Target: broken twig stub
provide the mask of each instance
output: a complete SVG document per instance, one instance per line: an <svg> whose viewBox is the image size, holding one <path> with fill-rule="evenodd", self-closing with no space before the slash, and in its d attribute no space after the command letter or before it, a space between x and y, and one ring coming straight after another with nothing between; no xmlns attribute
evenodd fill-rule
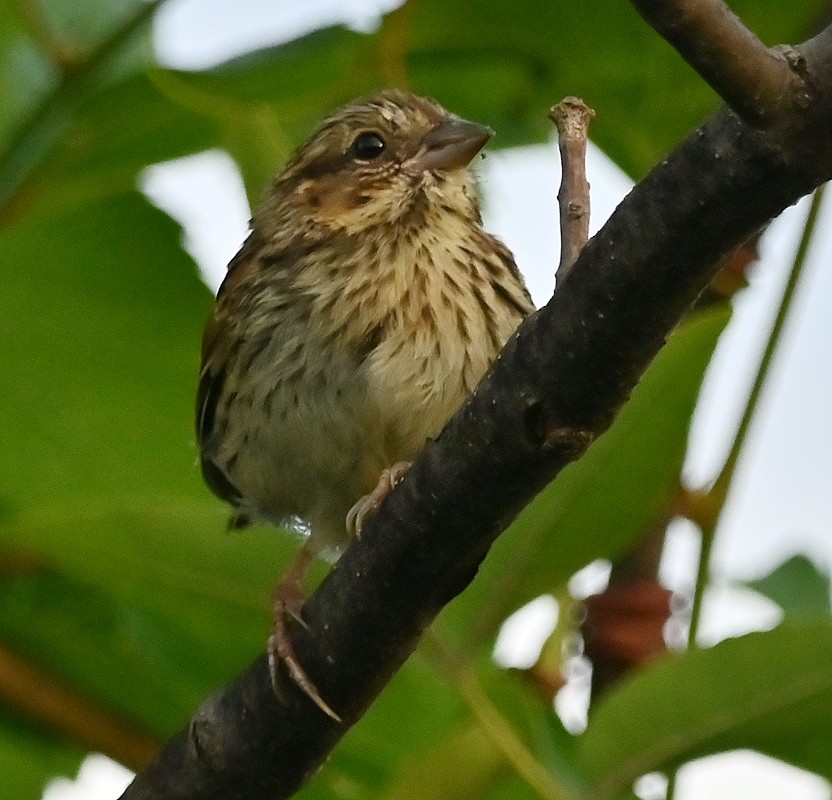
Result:
<svg viewBox="0 0 832 800"><path fill-rule="evenodd" d="M560 212L561 256L557 271L557 279L562 282L572 267L588 239L590 209L589 186L586 177L586 154L589 123L596 113L578 97L567 97L549 110L549 118L557 125L562 169L562 178L558 196Z"/></svg>

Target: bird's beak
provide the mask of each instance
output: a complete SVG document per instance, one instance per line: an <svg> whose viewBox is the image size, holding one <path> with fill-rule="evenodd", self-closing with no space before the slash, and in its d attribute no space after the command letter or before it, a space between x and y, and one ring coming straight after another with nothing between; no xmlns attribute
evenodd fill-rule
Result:
<svg viewBox="0 0 832 800"><path fill-rule="evenodd" d="M411 168L418 171L445 170L450 171L466 167L492 136L494 132L486 126L453 117L446 117L423 137L419 151L411 161Z"/></svg>

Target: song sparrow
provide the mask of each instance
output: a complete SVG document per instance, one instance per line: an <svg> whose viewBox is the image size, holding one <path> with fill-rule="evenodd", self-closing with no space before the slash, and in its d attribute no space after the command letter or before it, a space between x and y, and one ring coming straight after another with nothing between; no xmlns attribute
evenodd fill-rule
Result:
<svg viewBox="0 0 832 800"><path fill-rule="evenodd" d="M236 520L254 518L278 523L297 517L309 524L310 535L295 564L278 586L271 651L274 678L277 660L283 661L292 677L323 710L335 717L297 662L287 636L284 616L300 614L300 584L313 553L344 548L430 437L436 436L475 386L522 319L534 308L508 248L482 229L477 194L467 166L491 136L489 128L455 117L433 101L398 91L386 91L341 108L323 122L285 164L252 217L251 233L231 263L204 333L197 405L197 429L203 475L209 487L236 509Z"/></svg>

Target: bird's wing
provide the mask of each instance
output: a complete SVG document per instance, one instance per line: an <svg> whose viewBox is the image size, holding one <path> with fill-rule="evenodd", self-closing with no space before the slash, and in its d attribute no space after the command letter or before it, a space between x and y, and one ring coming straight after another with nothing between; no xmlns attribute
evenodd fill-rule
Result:
<svg viewBox="0 0 832 800"><path fill-rule="evenodd" d="M201 366L196 402L196 433L202 471L206 483L215 494L235 507L239 505L243 498L226 473L211 456L217 433L217 409L224 392L229 354L232 344L228 339L229 328L228 319L235 294L232 290L235 284L246 277L248 264L257 258L262 243L252 233L229 264L226 276L218 292L214 308L203 331Z"/></svg>

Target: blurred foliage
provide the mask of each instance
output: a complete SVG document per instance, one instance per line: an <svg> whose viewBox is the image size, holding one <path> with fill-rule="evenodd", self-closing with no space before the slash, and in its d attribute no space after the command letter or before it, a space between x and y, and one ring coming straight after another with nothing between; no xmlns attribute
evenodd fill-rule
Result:
<svg viewBox="0 0 832 800"><path fill-rule="evenodd" d="M252 198L291 149L323 114L354 96L391 83L436 96L453 110L497 129L496 147L524 145L551 137L545 109L566 94L583 95L598 111L593 138L631 175L638 178L717 104L714 95L626 3L531 0L497 4L479 0L413 0L385 17L375 34L334 26L201 72L172 71L155 64L147 23L157 3L123 0L0 0L0 373L5 377L0 398L0 648L23 657L125 726L163 738L182 724L201 697L232 676L265 644L271 584L298 545L273 531L224 532L224 512L201 485L193 447L192 408L200 329L211 300L183 249L179 227L137 192L137 179L145 166L217 146L237 158ZM443 614L433 646L416 654L303 794L307 797L467 798L553 797L591 790L597 798L625 796L633 778L708 753L747 745L832 777L828 728L831 677L828 578L801 560L753 586L784 606L793 623L645 669L606 697L583 737L572 737L526 680L497 669L489 659L495 636L505 616L542 592L560 592L569 575L591 559L618 555L666 512L676 490L690 419L705 369L729 314L719 305L690 318L671 340L610 432L531 505L499 543L473 586ZM14 676L7 676L0 698L0 749L5 797L37 798L50 775L74 773L84 749L13 710ZM733 7L766 42L798 41L810 33L824 3L737 1Z"/></svg>
<svg viewBox="0 0 832 800"><path fill-rule="evenodd" d="M830 615L832 608L830 601L830 577L810 559L803 555L795 555L783 563L768 575L756 580L746 582L746 586L774 601L781 607L787 618L794 619L811 619Z"/></svg>

